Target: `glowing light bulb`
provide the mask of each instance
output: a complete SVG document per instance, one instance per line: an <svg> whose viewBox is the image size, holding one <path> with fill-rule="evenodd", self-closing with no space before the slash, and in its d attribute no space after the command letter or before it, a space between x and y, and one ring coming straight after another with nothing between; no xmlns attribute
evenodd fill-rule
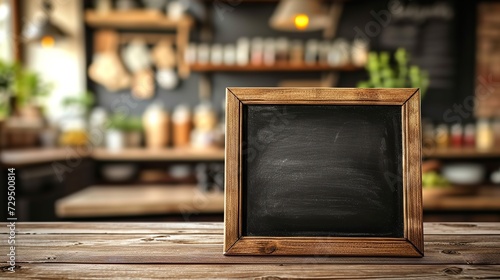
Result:
<svg viewBox="0 0 500 280"><path fill-rule="evenodd" d="M49 48L53 47L55 43L55 39L51 36L46 36L42 37L40 42L42 47L45 48Z"/></svg>
<svg viewBox="0 0 500 280"><path fill-rule="evenodd" d="M294 20L295 26L298 30L303 30L307 29L307 28L309 24L309 18L307 15L303 14L300 14L296 15Z"/></svg>

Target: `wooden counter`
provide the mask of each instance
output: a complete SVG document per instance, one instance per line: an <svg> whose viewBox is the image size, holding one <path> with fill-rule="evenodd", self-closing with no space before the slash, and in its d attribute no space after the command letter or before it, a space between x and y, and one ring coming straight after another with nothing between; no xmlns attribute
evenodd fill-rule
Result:
<svg viewBox="0 0 500 280"><path fill-rule="evenodd" d="M500 223L428 223L424 225L425 239L425 258L415 258L317 257L278 257L222 256L223 223L18 223L16 239L16 273L9 273L6 266L8 248L6 242L2 242L0 246L3 253L0 259L4 264L1 278L36 279L101 279L105 277L143 279L159 279L238 278L279 279L295 277L312 278L372 279L376 278L419 279L500 279ZM3 240L7 240L7 231L3 230L1 234ZM2 227L7 228L3 222Z"/></svg>
<svg viewBox="0 0 500 280"><path fill-rule="evenodd" d="M100 217L133 216L163 214L208 213L223 213L224 209L224 193L215 191L209 192L202 192L194 185L183 185L179 186L92 186L56 201L56 213L58 217L66 218L87 217Z"/></svg>

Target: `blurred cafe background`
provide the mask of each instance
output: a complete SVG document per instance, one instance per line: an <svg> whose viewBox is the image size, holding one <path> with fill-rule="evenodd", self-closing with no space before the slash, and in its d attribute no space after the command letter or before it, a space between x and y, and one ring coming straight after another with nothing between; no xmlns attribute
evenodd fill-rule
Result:
<svg viewBox="0 0 500 280"><path fill-rule="evenodd" d="M500 221L500 1L445 0L94 0L0 0L0 157L2 168L1 186L6 186L6 168L16 168L16 216L22 221L222 221L224 181L224 110L225 88L231 86L399 87L419 87L422 93L423 155L423 205L425 221ZM2 187L1 198L5 203L7 187ZM1 210L3 220L7 211Z"/></svg>

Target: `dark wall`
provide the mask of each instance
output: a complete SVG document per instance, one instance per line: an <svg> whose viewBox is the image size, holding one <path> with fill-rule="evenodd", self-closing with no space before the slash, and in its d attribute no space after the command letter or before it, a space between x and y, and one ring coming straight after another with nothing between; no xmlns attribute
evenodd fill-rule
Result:
<svg viewBox="0 0 500 280"><path fill-rule="evenodd" d="M423 101L423 115L442 122L442 113L456 103L460 103L467 96L473 93L474 82L475 6L474 1L444 1L453 7L455 16L451 21L434 23L434 25L391 20L390 25L413 25L417 30L413 45L405 45L414 55L414 62L424 67L431 67L430 72L441 74L440 82L446 75L444 83L438 83L435 77L431 77L431 87ZM268 21L277 3L243 3L218 12L214 8L215 2L207 1L206 5L211 13L211 21L213 25L213 41L221 43L233 43L240 37L276 37L283 36L294 39L322 38L322 32L302 33L277 32L269 27ZM281 80L308 79L319 79L322 73L259 73L243 72L241 73L214 73L210 75L212 82L212 102L218 109L222 106L226 86L277 86ZM363 31L371 21L375 21L373 14L388 9L389 0L366 1L349 1L345 3L337 35L352 40L357 36L356 27ZM194 106L199 102L198 93L200 73L192 73L190 77L182 82L176 89L168 91L157 88L155 97L151 100L137 101L132 114L141 114L150 102L161 101L169 110L181 102ZM435 44L426 49L440 48L451 58L450 64L444 68L434 69L432 56L425 59L431 63L423 63L421 51L426 42ZM89 80L89 89L96 92L99 105L110 109L117 96L130 96L129 90L112 94ZM392 29L384 25L379 32L369 38L372 50L394 50L390 43L387 34ZM367 78L367 74L363 71L356 72L340 73L339 87L355 87L358 82ZM92 55L92 30L87 26L87 62L89 65ZM408 4L428 5L438 1L407 1ZM191 33L191 41L198 42L200 35L196 31ZM445 33L435 33L435 26L441 26ZM239 1L218 1L225 5ZM406 42L391 42L395 45Z"/></svg>

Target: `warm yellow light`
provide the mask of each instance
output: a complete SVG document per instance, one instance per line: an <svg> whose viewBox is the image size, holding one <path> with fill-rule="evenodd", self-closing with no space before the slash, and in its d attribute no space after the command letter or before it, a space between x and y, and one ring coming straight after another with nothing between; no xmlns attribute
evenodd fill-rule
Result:
<svg viewBox="0 0 500 280"><path fill-rule="evenodd" d="M307 28L309 24L309 18L307 15L303 14L300 14L296 15L294 20L295 26L298 30L303 30L307 29Z"/></svg>
<svg viewBox="0 0 500 280"><path fill-rule="evenodd" d="M55 43L55 39L51 36L43 36L41 40L41 46L44 48L49 48L53 47Z"/></svg>

